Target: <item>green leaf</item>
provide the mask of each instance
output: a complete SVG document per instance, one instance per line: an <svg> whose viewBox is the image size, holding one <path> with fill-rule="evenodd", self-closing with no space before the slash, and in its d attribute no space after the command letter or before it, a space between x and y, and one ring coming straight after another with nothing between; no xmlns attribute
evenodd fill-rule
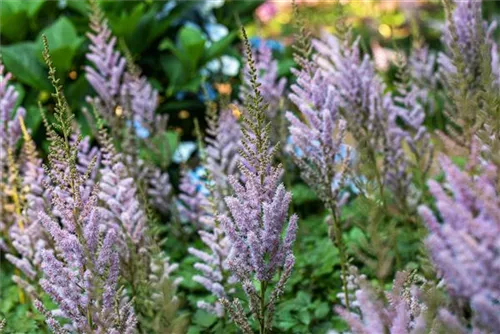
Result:
<svg viewBox="0 0 500 334"><path fill-rule="evenodd" d="M0 5L0 33L8 39L13 42L24 40L26 37L28 29L27 20L28 16L27 13L22 6L23 2L19 1L2 1L2 5Z"/></svg>
<svg viewBox="0 0 500 334"><path fill-rule="evenodd" d="M51 86L47 78L47 74L36 56L37 49L34 43L29 42L20 43L3 47L2 52L3 61L7 69L22 82L40 90L50 90Z"/></svg>
<svg viewBox="0 0 500 334"><path fill-rule="evenodd" d="M293 198L292 196L293 203L297 205L301 205L307 202L310 202L318 199L315 193L312 189L306 185L302 183L298 183L294 185L293 184L292 190Z"/></svg>
<svg viewBox="0 0 500 334"><path fill-rule="evenodd" d="M178 35L178 40L181 52L180 59L184 64L188 65L188 69L191 71L194 71L204 51L205 47L205 39L202 34L200 30L193 27L188 26L181 29Z"/></svg>
<svg viewBox="0 0 500 334"><path fill-rule="evenodd" d="M162 66L163 71L168 78L169 82L168 83L168 87L166 92L166 96L169 97L173 95L177 88L180 84L182 79L182 70L183 66L179 59L171 55L167 56L162 56L160 60L161 68Z"/></svg>
<svg viewBox="0 0 500 334"><path fill-rule="evenodd" d="M193 323L197 324L203 327L208 327L212 325L217 319L217 317L205 311L201 310L197 310L193 317Z"/></svg>
<svg viewBox="0 0 500 334"><path fill-rule="evenodd" d="M27 129L28 128L34 133L36 133L42 122L42 117L39 109L38 106L30 105L32 106L27 107L25 121Z"/></svg>
<svg viewBox="0 0 500 334"><path fill-rule="evenodd" d="M70 20L63 16L56 21L51 25L43 30L37 37L37 45L40 57L43 49L42 35L46 35L48 41L51 55L54 65L60 74L66 73L71 67L73 58L79 46L83 39L79 37L74 26Z"/></svg>
<svg viewBox="0 0 500 334"><path fill-rule="evenodd" d="M113 13L108 12L107 16L111 30L115 36L125 38L128 43L130 39L134 34L140 21L142 16L145 14L146 8L144 3L140 2L129 10L121 10L117 12Z"/></svg>
<svg viewBox="0 0 500 334"><path fill-rule="evenodd" d="M87 3L83 1L68 1L67 4L68 8L70 8L74 10L85 16L87 16L89 11L88 7L88 3Z"/></svg>
<svg viewBox="0 0 500 334"><path fill-rule="evenodd" d="M327 302L321 302L318 307L317 306L314 312L315 319L316 318L321 319L327 316L330 311L330 308Z"/></svg>
<svg viewBox="0 0 500 334"><path fill-rule="evenodd" d="M205 63L215 58L217 58L223 54L231 44L237 35L238 31L233 31L218 41L213 43L206 51L203 58L203 63Z"/></svg>
<svg viewBox="0 0 500 334"><path fill-rule="evenodd" d="M304 309L299 312L298 317L301 322L306 325L310 325L309 324L311 320L311 315L310 315L308 310L306 309Z"/></svg>

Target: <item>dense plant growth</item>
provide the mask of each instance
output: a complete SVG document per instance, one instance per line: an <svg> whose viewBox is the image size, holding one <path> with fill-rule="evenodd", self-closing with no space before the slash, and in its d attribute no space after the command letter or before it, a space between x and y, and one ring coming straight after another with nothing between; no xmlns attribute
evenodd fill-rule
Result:
<svg viewBox="0 0 500 334"><path fill-rule="evenodd" d="M409 51L395 50L392 62L394 77L384 76L348 18L344 5L336 4L335 30L315 32L303 7L293 3L293 66L287 79L281 75L273 41L250 38L242 25L240 49L244 66L226 52L239 34L218 23L211 10L222 6L212 3L179 4L175 1L127 7L146 34L140 37L119 22L111 3L92 1L83 7L68 1L70 8L89 16L86 43L51 26L37 37L37 42L24 42L3 47L0 65L0 262L0 330L9 333L387 333L496 333L500 327L500 121L500 58L495 36L496 23L484 20L481 1L443 1L446 22L441 31L443 50L436 52L416 36ZM170 119L158 103L162 98L185 93L197 94L197 103L203 103L206 117L193 120L195 143L179 143L178 135L169 128ZM161 65L169 77L167 87L145 74L134 58L144 54L146 68L150 44L158 41L166 30L173 30L177 41L164 37L157 48L170 52ZM60 75L72 70L74 54L85 44L83 83L91 89L65 89ZM51 106L45 97L35 106L22 108L24 92L15 79L31 86L31 90L51 89ZM167 17L184 14L188 8L207 15L207 21L180 27ZM11 2L1 14L35 15L44 1L23 5ZM37 61L16 62L13 53L29 50L38 52L49 72ZM30 33L29 29L11 27L2 33L10 41L20 41ZM273 9L267 1L257 11L261 17ZM44 133L33 120L35 110L44 127ZM242 14L255 5L235 5ZM232 78L241 72L241 85L237 88ZM64 17L53 25L72 26ZM46 134L48 147L39 140Z"/></svg>

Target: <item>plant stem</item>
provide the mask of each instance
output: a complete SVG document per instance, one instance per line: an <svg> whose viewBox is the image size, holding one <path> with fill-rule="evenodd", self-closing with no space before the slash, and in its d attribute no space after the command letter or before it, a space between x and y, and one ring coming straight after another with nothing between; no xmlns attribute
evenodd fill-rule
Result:
<svg viewBox="0 0 500 334"><path fill-rule="evenodd" d="M347 284L347 259L345 246L342 237L342 230L340 224L339 218L337 217L335 205L332 203L330 203L330 209L332 213L333 221L333 230L334 228L333 234L335 235L332 236L330 231L330 238L339 251L340 256L341 272L341 278L343 287L343 291L345 296L345 300L347 311L350 307Z"/></svg>
<svg viewBox="0 0 500 334"><path fill-rule="evenodd" d="M266 311L265 294L267 287L267 282L261 280L260 285L260 320L259 318L260 326L259 333L261 334L265 334L266 332L266 318L265 320L266 315Z"/></svg>

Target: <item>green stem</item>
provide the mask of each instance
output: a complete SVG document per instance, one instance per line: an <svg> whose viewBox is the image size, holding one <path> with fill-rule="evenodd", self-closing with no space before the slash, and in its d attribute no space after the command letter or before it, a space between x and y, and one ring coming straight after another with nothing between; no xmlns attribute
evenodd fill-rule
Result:
<svg viewBox="0 0 500 334"><path fill-rule="evenodd" d="M267 284L265 281L261 281L260 284L260 320L259 318L260 326L259 333L261 334L265 334L266 332L266 312L265 293L267 288Z"/></svg>
<svg viewBox="0 0 500 334"><path fill-rule="evenodd" d="M350 305L347 284L347 256L345 247L342 236L342 231L339 218L337 217L335 205L332 202L330 205L330 209L332 213L333 221L333 238L330 232L330 238L339 251L341 268L341 278L347 311L350 309Z"/></svg>

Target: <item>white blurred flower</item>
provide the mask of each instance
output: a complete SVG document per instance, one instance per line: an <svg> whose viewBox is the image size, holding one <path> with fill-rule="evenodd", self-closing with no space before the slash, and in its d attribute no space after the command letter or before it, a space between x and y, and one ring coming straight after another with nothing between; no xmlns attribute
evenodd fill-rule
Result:
<svg viewBox="0 0 500 334"><path fill-rule="evenodd" d="M238 75L240 66L239 62L237 58L225 55L221 57L221 59L223 68L222 69L223 74L230 76L234 76Z"/></svg>
<svg viewBox="0 0 500 334"><path fill-rule="evenodd" d="M173 158L172 158L175 163L182 163L187 161L195 150L197 149L197 144L194 142L181 142L174 153Z"/></svg>
<svg viewBox="0 0 500 334"><path fill-rule="evenodd" d="M213 73L217 72L221 70L224 75L231 76L235 76L239 74L240 65L238 60L234 57L225 55L213 60L207 63L206 68L209 71Z"/></svg>
<svg viewBox="0 0 500 334"><path fill-rule="evenodd" d="M204 13L206 13L210 11L215 8L219 8L223 6L225 1L226 0L204 0L206 1L202 1L202 3L200 6L200 11Z"/></svg>
<svg viewBox="0 0 500 334"><path fill-rule="evenodd" d="M216 42L227 36L229 31L227 27L221 24L215 23L209 23L205 25L205 28L208 34L209 39L213 42Z"/></svg>

